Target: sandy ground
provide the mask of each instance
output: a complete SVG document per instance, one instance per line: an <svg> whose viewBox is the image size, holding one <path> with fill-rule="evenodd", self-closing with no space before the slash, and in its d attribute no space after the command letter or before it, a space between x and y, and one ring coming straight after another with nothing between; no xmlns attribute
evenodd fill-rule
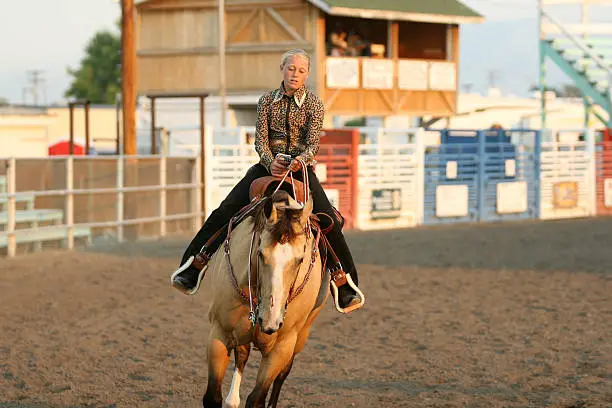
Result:
<svg viewBox="0 0 612 408"><path fill-rule="evenodd" d="M368 297L365 308L349 316L339 315L328 302L284 387L280 407L612 407L612 217L583 220L427 228L381 232L347 232L347 236L359 266L361 285ZM171 288L167 280L189 237L126 245L101 244L75 252L48 252L0 260L0 407L22 408L77 407L199 407L206 381L207 287L194 298L183 295ZM241 392L243 403L253 384L260 355L252 353Z"/></svg>

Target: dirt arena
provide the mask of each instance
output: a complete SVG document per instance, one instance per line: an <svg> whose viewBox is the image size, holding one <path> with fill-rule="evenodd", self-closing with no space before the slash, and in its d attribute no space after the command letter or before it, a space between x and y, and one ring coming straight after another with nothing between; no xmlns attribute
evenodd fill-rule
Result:
<svg viewBox="0 0 612 408"><path fill-rule="evenodd" d="M304 352L299 355L281 395L281 407L612 407L612 217L583 220L423 228L386 232L350 232L346 233L359 265L361 285L367 296L367 305L353 315L341 316L328 303L313 330ZM99 244L77 252L48 252L0 261L0 407L24 408L73 407L200 407L206 380L207 288L192 298L172 290L167 280L188 238L124 245ZM252 386L259 357L255 351L247 367L241 394L243 404ZM227 375L225 391L232 377Z"/></svg>

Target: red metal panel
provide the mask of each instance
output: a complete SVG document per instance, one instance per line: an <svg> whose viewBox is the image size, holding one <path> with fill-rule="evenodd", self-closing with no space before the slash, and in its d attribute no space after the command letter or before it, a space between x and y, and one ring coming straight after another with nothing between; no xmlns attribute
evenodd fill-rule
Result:
<svg viewBox="0 0 612 408"><path fill-rule="evenodd" d="M327 178L322 184L323 188L327 190L338 190L339 202L338 209L345 219L344 229L352 229L355 223L357 214L357 170L359 139L359 132L356 130L342 130L334 129L325 131L325 135L321 139L321 143L319 151L316 158L317 162L326 165L327 174Z"/></svg>
<svg viewBox="0 0 612 408"><path fill-rule="evenodd" d="M596 184L597 206L597 215L612 215L612 203L609 202L606 207L605 196L606 184L608 184L608 201L612 200L612 171L612 129L605 129L601 143L598 143L596 157Z"/></svg>

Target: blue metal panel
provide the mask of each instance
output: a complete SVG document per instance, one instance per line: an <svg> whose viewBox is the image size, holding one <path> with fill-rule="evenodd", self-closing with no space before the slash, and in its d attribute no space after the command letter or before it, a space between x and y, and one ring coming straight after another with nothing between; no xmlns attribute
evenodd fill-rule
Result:
<svg viewBox="0 0 612 408"><path fill-rule="evenodd" d="M433 224L467 222L486 222L537 218L539 209L539 172L540 142L539 131L531 130L488 130L484 131L470 130L441 130L440 145L426 149L425 166L424 224ZM446 185L465 185L468 189L468 214L463 216L449 217L441 217L437 215L436 198L438 187ZM498 183L524 182L526 187L527 204L525 212L498 213ZM447 166L450 161L456 162L456 175L447 173Z"/></svg>
<svg viewBox="0 0 612 408"><path fill-rule="evenodd" d="M480 190L479 194L481 198L479 207L480 221L500 221L526 219L534 219L538 217L539 201L539 148L540 144L539 131L529 130L512 130L510 131L481 131L480 135L486 142L480 144L481 159L480 176ZM526 190L526 210L521 212L498 213L498 186L502 183L524 183ZM506 172L514 167L514 173ZM504 133L504 137L500 137L500 133Z"/></svg>
<svg viewBox="0 0 612 408"><path fill-rule="evenodd" d="M467 131L441 130L441 145L428 147L425 154L424 173L424 224L436 224L478 221L478 186L479 158L477 148L477 131ZM452 217L437 217L436 199L438 186L451 186L453 185L465 185L468 189L468 214L464 216ZM457 163L456 177L448 177L447 172L447 164L452 161Z"/></svg>

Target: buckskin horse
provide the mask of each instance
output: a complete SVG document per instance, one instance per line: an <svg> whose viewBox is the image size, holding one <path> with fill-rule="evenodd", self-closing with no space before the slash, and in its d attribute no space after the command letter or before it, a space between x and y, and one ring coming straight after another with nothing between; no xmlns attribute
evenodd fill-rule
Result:
<svg viewBox="0 0 612 408"><path fill-rule="evenodd" d="M345 274L341 269L326 274L326 256L336 257L321 231L318 215L312 214L313 202L309 192L307 172L301 162L304 183L291 178L294 197L281 188L289 185L285 182L290 171L282 178L270 176L256 180L251 187L251 203L233 217L228 226L225 242L211 258L209 264L212 294L209 316L211 328L208 346L208 382L203 401L204 408L223 407L222 382L233 350L235 365L230 390L223 406L234 408L240 405L239 390L244 369L251 350L251 344L262 353L262 358L254 388L247 398L246 407L265 407L268 392L272 386L268 407L276 407L282 386L292 367L295 356L302 350L307 340L311 327L328 298L330 285L337 300L337 286L349 283L356 289L361 299L360 307L365 299L362 292L353 284L349 274ZM275 182L279 186L270 194Z"/></svg>

